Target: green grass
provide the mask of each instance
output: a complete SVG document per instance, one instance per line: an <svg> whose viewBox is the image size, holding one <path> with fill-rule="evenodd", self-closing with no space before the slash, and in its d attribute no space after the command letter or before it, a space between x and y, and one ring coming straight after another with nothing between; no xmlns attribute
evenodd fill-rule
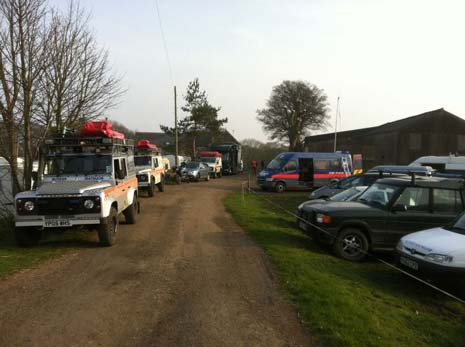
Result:
<svg viewBox="0 0 465 347"><path fill-rule="evenodd" d="M234 192L225 199L226 208L236 220L267 253L276 267L278 274L289 297L312 332L318 336L323 346L374 346L378 347L391 346L425 346L446 347L465 346L465 305L454 301L379 263L372 261L353 263L336 258L328 249L316 244L296 228L294 218L273 207L262 198L266 197L293 211L299 203L306 200L306 195L300 193L280 194L250 195L242 202L240 194Z"/></svg>
<svg viewBox="0 0 465 347"><path fill-rule="evenodd" d="M71 249L87 244L84 233L78 231L67 233L63 235L46 235L45 241L41 242L39 246L31 248L20 248L15 245L13 232L14 228L14 222L12 218L0 218L0 278L3 278L13 273L24 269L36 267L36 266L61 255Z"/></svg>

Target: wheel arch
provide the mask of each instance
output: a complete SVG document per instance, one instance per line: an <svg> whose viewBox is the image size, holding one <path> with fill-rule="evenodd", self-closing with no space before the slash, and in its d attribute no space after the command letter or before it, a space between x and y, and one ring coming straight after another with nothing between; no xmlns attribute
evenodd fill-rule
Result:
<svg viewBox="0 0 465 347"><path fill-rule="evenodd" d="M368 248L372 250L372 243L371 230L369 226L365 223L361 221L348 221L344 223L343 223L339 229L337 235L339 236L342 231L346 229L354 228L359 230L366 236L369 243Z"/></svg>

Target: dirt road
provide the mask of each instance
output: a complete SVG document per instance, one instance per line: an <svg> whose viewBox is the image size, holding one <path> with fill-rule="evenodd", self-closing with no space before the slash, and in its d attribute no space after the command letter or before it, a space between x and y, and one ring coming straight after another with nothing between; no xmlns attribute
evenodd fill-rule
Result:
<svg viewBox="0 0 465 347"><path fill-rule="evenodd" d="M0 282L0 346L274 346L310 346L313 342L300 325L295 313L282 297L267 260L262 251L256 247L225 211L222 202L227 193L239 187L239 177L177 186L167 186L166 193L158 193L156 198L142 198L142 210L136 225L120 225L117 245L109 248L96 248L92 242L73 253L36 269L21 273Z"/></svg>

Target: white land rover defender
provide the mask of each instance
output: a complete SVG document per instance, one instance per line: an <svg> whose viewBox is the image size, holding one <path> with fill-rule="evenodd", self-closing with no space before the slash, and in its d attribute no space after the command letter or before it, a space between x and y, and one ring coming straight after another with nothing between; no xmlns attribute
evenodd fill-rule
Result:
<svg viewBox="0 0 465 347"><path fill-rule="evenodd" d="M205 151L200 153L199 159L202 163L203 162L209 166L210 173L210 177L214 178L218 178L222 177L222 154L218 152L210 151Z"/></svg>
<svg viewBox="0 0 465 347"><path fill-rule="evenodd" d="M91 229L97 229L100 243L103 247L115 244L119 224L118 219L120 213L124 214L127 223L134 224L139 212L137 182L134 163L133 144L132 140L125 139L123 134L113 131L107 122L87 122L79 133L46 139L40 151L38 181L33 190L17 194L15 198L15 237L18 245L24 247L36 245L40 240L42 232L51 229L65 229L76 226L81 226Z"/></svg>
<svg viewBox="0 0 465 347"><path fill-rule="evenodd" d="M164 185L166 166L162 156L155 145L150 143L148 140L139 140L135 148L135 164L137 172L138 185L139 189L147 191L148 195L152 198L155 194L155 187L157 187L160 192L164 192Z"/></svg>

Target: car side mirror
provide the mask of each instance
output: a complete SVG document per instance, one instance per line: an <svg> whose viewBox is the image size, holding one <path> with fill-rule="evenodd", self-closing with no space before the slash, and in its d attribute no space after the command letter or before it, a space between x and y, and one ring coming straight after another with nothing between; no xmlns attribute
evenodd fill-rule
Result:
<svg viewBox="0 0 465 347"><path fill-rule="evenodd" d="M406 205L402 204L398 204L394 205L391 209L392 212L406 212L408 209Z"/></svg>

